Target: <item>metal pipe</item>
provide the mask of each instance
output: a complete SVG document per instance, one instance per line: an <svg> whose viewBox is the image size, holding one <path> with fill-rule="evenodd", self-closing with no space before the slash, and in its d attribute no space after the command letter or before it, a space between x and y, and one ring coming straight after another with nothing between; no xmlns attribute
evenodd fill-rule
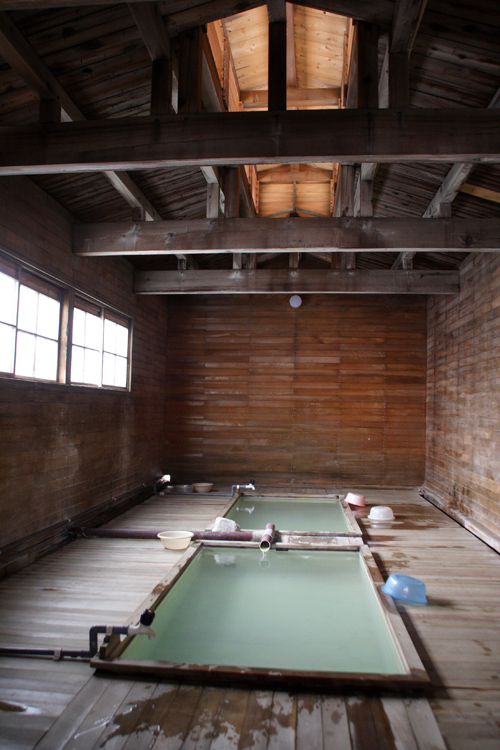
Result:
<svg viewBox="0 0 500 750"><path fill-rule="evenodd" d="M76 536L89 537L115 538L136 539L155 539L161 530L129 529L109 529L101 527L97 528L73 527L68 531Z"/></svg>
<svg viewBox="0 0 500 750"><path fill-rule="evenodd" d="M154 619L155 615L153 611L147 609L142 613L138 625L131 625L109 626L104 625L92 626L89 631L89 648L86 650L71 650L58 648L54 649L48 648L10 647L0 647L0 656L33 656L37 657L48 656L55 660L60 660L64 658L76 658L88 660L92 658L97 653L98 647L98 635L103 634L110 635L114 634L123 635L129 635L146 634L150 640L155 637L154 631L149 627Z"/></svg>
<svg viewBox="0 0 500 750"><path fill-rule="evenodd" d="M155 530L133 529L108 529L100 527L101 528L74 528L70 531L78 536L89 537L113 538L136 539L156 539L159 531ZM243 531L223 531L199 530L193 532L193 540L234 541L241 541L260 542L263 534L263 530Z"/></svg>
<svg viewBox="0 0 500 750"><path fill-rule="evenodd" d="M274 540L275 534L275 525L272 523L268 523L265 530L260 543L260 549L264 551L269 550Z"/></svg>
<svg viewBox="0 0 500 750"><path fill-rule="evenodd" d="M244 541L260 541L263 531L212 531L206 530L208 531L197 531L193 532L193 540L199 540Z"/></svg>

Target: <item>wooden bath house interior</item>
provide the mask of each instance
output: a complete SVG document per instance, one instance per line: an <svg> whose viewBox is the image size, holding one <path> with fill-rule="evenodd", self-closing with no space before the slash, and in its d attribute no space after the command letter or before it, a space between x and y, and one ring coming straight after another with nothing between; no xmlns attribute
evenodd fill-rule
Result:
<svg viewBox="0 0 500 750"><path fill-rule="evenodd" d="M0 745L7 750L82 748L373 750L377 748L491 750L500 746L500 137L500 6L491 0L306 0L300 5L277 0L4 0L0 1ZM266 584L287 558L290 566L324 565L359 566L377 611L392 634L396 664L380 679L320 666L330 646L315 642L317 622L341 621L329 593L309 601L308 586L284 600L276 615L277 635L259 635L268 654L272 637L291 639L284 627L290 601L297 601L313 664L283 677L279 668L231 663L218 672L210 658L198 669L142 667L118 672L121 649L142 641L155 621L138 622L144 608L160 609L184 575L192 576L203 558L216 585L249 561ZM252 517L261 496L305 500L305 521L267 519L270 549L262 567ZM207 539L208 530L239 497L244 541ZM424 582L427 597L419 602L387 598L381 585L399 574ZM348 519L342 530L315 526L316 508L333 499ZM156 533L169 530L195 532L187 551L164 548ZM345 619L341 634L357 657L362 649L359 611L351 628ZM189 610L192 623L209 632L196 606ZM385 523L373 519L380 505L394 513ZM349 492L364 497L364 505L345 502ZM213 632L222 632L231 618L224 616Z"/></svg>

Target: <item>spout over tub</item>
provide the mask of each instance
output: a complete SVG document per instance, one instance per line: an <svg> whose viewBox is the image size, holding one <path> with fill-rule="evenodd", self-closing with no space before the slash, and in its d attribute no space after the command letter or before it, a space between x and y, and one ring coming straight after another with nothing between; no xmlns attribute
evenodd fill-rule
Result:
<svg viewBox="0 0 500 750"><path fill-rule="evenodd" d="M265 551L269 550L274 540L275 534L275 525L272 523L268 523L265 530L263 535L259 546L261 550Z"/></svg>

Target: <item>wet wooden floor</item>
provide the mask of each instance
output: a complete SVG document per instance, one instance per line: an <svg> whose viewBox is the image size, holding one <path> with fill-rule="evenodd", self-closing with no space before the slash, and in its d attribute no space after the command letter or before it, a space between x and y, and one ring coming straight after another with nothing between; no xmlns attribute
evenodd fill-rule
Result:
<svg viewBox="0 0 500 750"><path fill-rule="evenodd" d="M42 750L106 748L110 749L226 750L238 748L308 750L413 750L419 748L461 750L498 750L500 746L500 555L420 497L417 490L366 490L367 507L359 512L358 519L371 550L384 575L401 571L426 581L429 604L400 606L405 623L433 682L433 696L429 699L343 695L322 695L175 685L155 680L122 679L94 676L88 664L40 659L0 658L0 746L2 750L35 748ZM166 552L156 540L79 539L0 583L0 643L6 645L87 648L89 627L96 624L121 623L129 617L182 553ZM205 528L228 500L219 496L166 496L155 496L112 523L116 527L141 528ZM366 517L372 504L392 505L397 518L390 528L373 528Z"/></svg>

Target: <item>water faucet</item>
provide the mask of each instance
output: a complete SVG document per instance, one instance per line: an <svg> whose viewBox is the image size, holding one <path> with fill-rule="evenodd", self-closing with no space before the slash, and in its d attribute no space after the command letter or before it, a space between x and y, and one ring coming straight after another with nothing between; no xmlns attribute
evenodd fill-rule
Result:
<svg viewBox="0 0 500 750"><path fill-rule="evenodd" d="M251 480L245 485L232 485L231 492L231 496L235 491L236 490L240 490L246 489L251 490L255 490L255 480Z"/></svg>

